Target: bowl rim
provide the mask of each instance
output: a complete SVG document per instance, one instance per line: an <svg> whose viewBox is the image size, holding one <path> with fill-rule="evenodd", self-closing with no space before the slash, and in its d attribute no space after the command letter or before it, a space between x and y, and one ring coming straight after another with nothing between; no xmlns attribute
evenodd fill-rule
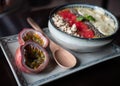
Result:
<svg viewBox="0 0 120 86"><path fill-rule="evenodd" d="M117 33L119 29L119 23L117 19L114 15L114 14L107 10L99 6L89 4L75 3L67 3L69 4L64 4L56 7L50 12L49 19L50 23L52 24L55 29L61 32L62 32L62 33L67 35L78 39L91 40L101 40L102 38L102 40L106 39L110 39L114 37ZM59 29L56 29L59 27L55 26L55 25L52 19L52 18L54 14L55 13L59 11L59 10L64 8L67 7L73 7L74 6L80 6L78 7L82 6L83 7L87 7L93 9L101 9L114 20L115 25L115 29L116 29L114 33L108 36L99 38L83 38L71 35L64 32Z"/></svg>

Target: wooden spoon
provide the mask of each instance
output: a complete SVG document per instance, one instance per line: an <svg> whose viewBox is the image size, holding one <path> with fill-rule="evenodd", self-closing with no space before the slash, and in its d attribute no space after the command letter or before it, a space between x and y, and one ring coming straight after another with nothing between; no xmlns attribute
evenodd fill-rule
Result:
<svg viewBox="0 0 120 86"><path fill-rule="evenodd" d="M53 56L56 62L59 66L63 68L68 68L66 69L74 67L76 65L76 61L77 62L75 57L69 52L58 45L56 44L51 40L47 37L49 40L49 46ZM36 30L39 31L44 35L45 35L42 30L33 20L34 19L28 18L27 19L28 23Z"/></svg>

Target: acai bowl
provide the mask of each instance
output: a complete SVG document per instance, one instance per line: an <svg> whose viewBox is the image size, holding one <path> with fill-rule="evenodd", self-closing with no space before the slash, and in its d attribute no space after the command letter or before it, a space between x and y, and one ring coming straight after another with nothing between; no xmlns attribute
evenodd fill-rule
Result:
<svg viewBox="0 0 120 86"><path fill-rule="evenodd" d="M106 10L100 7L92 5L84 4L66 4L68 5L63 5L56 8L50 13L48 24L48 28L52 37L53 37L56 42L65 48L75 51L80 52L93 52L99 50L112 42L115 37L116 34L118 30L118 22L116 18L113 14Z"/></svg>

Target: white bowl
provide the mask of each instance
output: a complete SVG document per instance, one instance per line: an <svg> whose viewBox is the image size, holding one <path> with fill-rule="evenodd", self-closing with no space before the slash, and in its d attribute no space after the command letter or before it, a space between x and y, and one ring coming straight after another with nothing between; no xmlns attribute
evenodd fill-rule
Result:
<svg viewBox="0 0 120 86"><path fill-rule="evenodd" d="M59 7L56 8L51 12L49 21L48 22L48 26L50 33L57 43L59 44L65 48L75 51L80 52L93 52L99 50L106 45L107 45L112 42L112 41L116 34L118 30L118 22L114 15L100 7L91 5L81 4L66 4L68 5L63 5ZM112 35L102 38L82 38L73 36L66 33L58 29L57 28L54 24L52 18L53 14L59 10L59 9L67 7L75 7L73 6L81 7L85 7L95 9L101 10L105 12L105 14L106 14L112 18L115 24L115 31Z"/></svg>

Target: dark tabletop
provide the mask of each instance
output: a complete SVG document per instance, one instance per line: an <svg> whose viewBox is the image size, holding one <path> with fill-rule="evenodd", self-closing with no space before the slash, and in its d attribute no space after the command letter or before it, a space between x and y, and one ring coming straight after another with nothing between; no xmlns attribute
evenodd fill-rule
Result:
<svg viewBox="0 0 120 86"><path fill-rule="evenodd" d="M103 62L93 66L77 72L59 79L48 83L42 86L120 86L120 57L116 57L116 58ZM104 7L104 8L109 10L113 12L118 19L119 21L120 19L120 6L117 4L120 3L120 1L119 0L115 0L113 3L112 0L60 0L57 2L58 0L40 0L36 0L36 3L35 0L27 0L30 2L31 10L29 16L31 16L42 28L47 27L48 17L49 14L52 9L57 6L66 3L75 2L80 1L84 3L94 4L100 6ZM0 86L17 86L17 84L12 72L5 58L4 53L3 55L1 48L0 50L0 67L1 65L0 74ZM119 40L120 33L120 29L117 35L117 36L114 41L115 44L120 45L120 38ZM29 24L28 27L30 27Z"/></svg>

